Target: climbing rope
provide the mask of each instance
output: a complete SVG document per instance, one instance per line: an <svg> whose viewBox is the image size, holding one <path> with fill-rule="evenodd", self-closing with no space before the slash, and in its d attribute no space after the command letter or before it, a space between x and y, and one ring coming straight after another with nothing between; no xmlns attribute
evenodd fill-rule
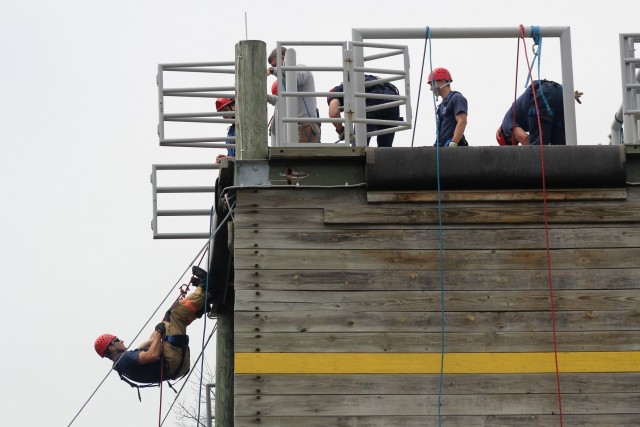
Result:
<svg viewBox="0 0 640 427"><path fill-rule="evenodd" d="M162 402L163 393L163 389L162 385L164 377L163 376L164 372L163 371L163 366L165 361L164 358L164 353L162 348L163 342L163 337L161 337L160 343L161 347L160 366L160 379L159 388L160 388L159 399L158 423L159 427L161 426Z"/></svg>
<svg viewBox="0 0 640 427"><path fill-rule="evenodd" d="M441 351L439 375L438 390L438 426L442 425L441 405L443 382L445 348L445 305L444 282L443 253L443 224L441 188L440 157L440 151L441 151L439 135L439 126L436 126L436 165L437 187L438 213L439 259L439 280L441 299ZM432 92L432 96L434 111L434 115L437 123L437 105L435 92ZM430 68L432 73L432 62L430 56Z"/></svg>
<svg viewBox="0 0 640 427"><path fill-rule="evenodd" d="M555 309L551 268L551 263L549 237L548 210L547 201L546 180L545 173L544 154L541 122L535 89L535 85L531 84L540 135L540 149L541 167L544 219L545 239L549 290L551 306L551 314L555 367L559 412L560 426L563 426L562 397L558 362L556 324L555 315ZM524 33L524 26L520 25L521 36L528 67L528 75L530 79L532 74L526 50L526 43ZM542 93L542 88L539 89Z"/></svg>
<svg viewBox="0 0 640 427"><path fill-rule="evenodd" d="M175 398L171 405L165 414L165 415L160 426L162 426L166 420L177 400L180 396L190 377L193 371L190 371L187 376L183 384L180 389L177 393ZM194 364L194 367L198 363L203 355L204 350L208 345L210 341L217 329L217 322L213 328L208 337L205 345L203 349L200 353Z"/></svg>
<svg viewBox="0 0 640 427"><path fill-rule="evenodd" d="M201 409L202 393L202 388L204 372L204 357L201 361L198 401L197 420L200 420ZM209 240L213 239L212 238L212 233L216 216L215 213L215 209L212 207L210 211L209 232ZM208 307L209 283L209 275L207 275L205 287L205 298L204 307ZM205 337L207 316L205 314L204 319L202 342L202 352L204 351L205 345ZM210 255L211 251L208 251L208 265L210 265Z"/></svg>
<svg viewBox="0 0 640 427"><path fill-rule="evenodd" d="M436 126L436 166L437 188L438 213L439 251L439 280L441 299L441 342L440 363L438 389L438 400L437 404L438 422L438 426L442 425L441 405L444 370L445 342L445 306L444 283L443 250L443 231L441 185L440 160L439 126ZM426 57L427 41L430 47L429 52L429 69L431 74L433 72L432 49L432 45L430 37L430 28L426 27L425 43L424 47L418 96L418 101L416 107L416 117L418 117L418 112L420 96L420 92L422 85L422 78L424 74L424 66ZM434 117L437 124L437 102L435 92L432 91L432 99L434 111ZM415 123L413 135L415 136ZM413 147L413 136L411 146Z"/></svg>

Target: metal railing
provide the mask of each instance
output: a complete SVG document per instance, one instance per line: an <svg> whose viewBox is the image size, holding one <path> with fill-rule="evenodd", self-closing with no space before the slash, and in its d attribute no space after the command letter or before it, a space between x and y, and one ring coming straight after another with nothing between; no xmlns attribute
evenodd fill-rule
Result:
<svg viewBox="0 0 640 427"><path fill-rule="evenodd" d="M640 43L640 34L623 34L620 34L620 55L622 80L622 104L614 119L612 126L612 144L640 144L640 130L639 126L640 118L640 58L636 57L636 49L635 45ZM622 132L624 129L624 139Z"/></svg>
<svg viewBox="0 0 640 427"><path fill-rule="evenodd" d="M560 41L560 46L564 108L566 143L570 145L577 145L577 136L575 114L575 106L573 100L574 93L573 72L570 31L570 27L539 27L540 37L557 37ZM429 27L428 32L430 39L480 39L517 38L521 36L521 31L519 27L455 28L433 28ZM427 35L427 28L358 28L352 30L352 40L357 43L366 40L405 39L425 39ZM357 45L354 49L354 61L358 64L364 58L362 50ZM527 27L524 31L524 37L531 37L532 27ZM363 109L363 102L359 108ZM356 112L360 112L357 105Z"/></svg>
<svg viewBox="0 0 640 427"><path fill-rule="evenodd" d="M153 204L153 216L151 224L154 239L188 239L209 238L208 232L192 233L161 233L159 229L158 217L185 217L210 216L211 212L210 208L202 209L168 209L162 210L158 209L158 194L176 193L180 194L193 193L208 193L212 194L211 201L215 192L215 186L164 186L162 187L157 185L158 180L157 171L177 171L210 170L219 169L219 164L170 164L158 165L154 164L152 167L151 177Z"/></svg>
<svg viewBox="0 0 640 427"><path fill-rule="evenodd" d="M157 78L159 117L158 133L160 146L198 147L211 148L235 148L235 137L221 137L165 138L165 122L217 123L228 124L235 124L235 111L219 112L215 111L165 114L165 97L204 98L218 98L222 97L235 99L235 85L225 86L200 87L164 88L164 72L173 72L203 73L220 74L230 74L235 75L235 64L232 60L225 62L177 63L159 65ZM222 118L224 116L234 116L230 119ZM226 141L233 141L233 144L227 144Z"/></svg>
<svg viewBox="0 0 640 427"><path fill-rule="evenodd" d="M298 142L298 123L342 123L345 128L345 141L335 143L341 145L352 145L346 141L352 141L353 125L361 124L363 128L355 132L355 146L366 146L367 137L411 129L412 115L410 98L409 59L407 46L392 45L376 43L279 41L275 50L280 53L283 46L287 46L284 66L281 55L276 56L279 101L276 105L276 117L275 121L276 137L273 142L275 146L309 145ZM343 92L300 92L296 85L285 85L282 81L296 81L298 71L338 72L342 74ZM291 46L334 46L342 48L342 63L338 66L304 66L297 64L297 53ZM298 117L298 103L309 97L330 97L343 97L344 115L340 118L331 118L311 117L311 112L305 117ZM393 95L367 93L366 88L379 83L403 81L404 94ZM365 117L369 112L397 106L405 108L404 120L379 120ZM364 63L399 55L403 57L402 69L366 67ZM385 52L363 57L360 62L353 62L353 46L387 50ZM365 107L365 98L386 99L388 103ZM366 132L366 124L391 126L387 129ZM364 74L379 74L387 76L365 83ZM362 100L363 107L358 110L358 100Z"/></svg>

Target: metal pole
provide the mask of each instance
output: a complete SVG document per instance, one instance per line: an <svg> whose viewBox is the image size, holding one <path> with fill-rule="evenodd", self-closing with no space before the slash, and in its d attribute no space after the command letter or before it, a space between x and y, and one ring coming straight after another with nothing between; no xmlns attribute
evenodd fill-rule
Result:
<svg viewBox="0 0 640 427"><path fill-rule="evenodd" d="M153 214L152 219L151 226L153 233L154 240L158 235L157 222L157 190L156 192L157 184L157 178L156 165L152 165L152 170L150 178L152 187L152 210Z"/></svg>
<svg viewBox="0 0 640 427"><path fill-rule="evenodd" d="M355 123L355 136L356 146L366 146L366 123ZM364 67L363 48L361 44L355 43L353 45L353 58L354 68L359 67ZM351 70L353 78L352 77L353 87L352 92L365 92L364 79L364 73L356 73ZM355 117L360 118L366 117L366 107L364 98L355 98ZM355 29L352 32L352 37L354 42L362 42L364 37Z"/></svg>
<svg viewBox="0 0 640 427"><path fill-rule="evenodd" d="M163 65L158 65L157 83L158 93L159 119L158 127L157 130L159 138L159 142L162 143L164 140L164 106L163 83Z"/></svg>
<svg viewBox="0 0 640 427"><path fill-rule="evenodd" d="M573 76L572 57L570 29L567 27L565 31L560 35L560 49L562 76L563 97L565 124L565 129L566 145L577 145L577 134L575 109Z"/></svg>
<svg viewBox="0 0 640 427"><path fill-rule="evenodd" d="M206 416L207 420L207 427L212 427L212 421L214 418L211 411L211 389L215 387L215 383L209 383L205 385L206 389L206 406L207 412Z"/></svg>
<svg viewBox="0 0 640 427"><path fill-rule="evenodd" d="M457 28L436 28L430 27L430 38L453 39L488 38L519 38L521 33L519 27L479 27ZM426 35L425 27L419 28L357 28L352 30L352 35L353 41L362 41L365 39L424 39ZM560 37L569 27L564 26L560 27L540 27L540 33L542 37ZM530 37L531 33L531 27L525 27L524 33L526 37Z"/></svg>
<svg viewBox="0 0 640 427"><path fill-rule="evenodd" d="M285 117L290 118L298 118L298 96L286 97L281 97L286 99L286 113ZM293 93L298 92L297 87L297 71L293 70L285 71L286 93ZM289 122L285 124L286 130L286 134L285 141L289 144L294 143L298 143L298 122ZM296 52L293 48L288 48L285 54L285 64L288 66L293 66L297 65Z"/></svg>

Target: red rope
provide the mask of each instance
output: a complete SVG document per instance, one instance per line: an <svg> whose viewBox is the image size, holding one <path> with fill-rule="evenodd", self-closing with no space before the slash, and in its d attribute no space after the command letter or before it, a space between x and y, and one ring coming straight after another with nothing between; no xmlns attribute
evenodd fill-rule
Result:
<svg viewBox="0 0 640 427"><path fill-rule="evenodd" d="M532 89L540 136L540 149L542 184L544 216L546 251L549 289L551 305L551 312L553 339L555 366L560 423L560 426L563 427L563 421L562 400L558 361L557 342L554 299L552 279L549 237L548 212L544 158L543 139L540 116L537 101L534 82L530 66L526 49L526 45L524 31L524 26L520 24L520 29L524 52L527 63L527 67Z"/></svg>
<svg viewBox="0 0 640 427"><path fill-rule="evenodd" d="M518 75L519 63L520 45L520 41L518 38L517 42L517 46L516 69L515 77L514 94L514 98L512 112L512 120L511 122L512 126L510 130L511 134L510 141L509 141L511 145L518 145L518 141L515 138L515 134L514 130L516 121L517 96L518 88Z"/></svg>

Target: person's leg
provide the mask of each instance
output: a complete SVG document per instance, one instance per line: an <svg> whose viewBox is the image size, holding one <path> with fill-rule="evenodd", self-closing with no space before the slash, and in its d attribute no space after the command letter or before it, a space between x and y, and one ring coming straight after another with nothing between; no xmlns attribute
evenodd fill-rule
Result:
<svg viewBox="0 0 640 427"><path fill-rule="evenodd" d="M169 323L166 328L168 336L179 335L186 335L186 328L198 315L200 310L204 307L206 293L202 287L198 287L188 296L178 302L177 306L172 309L169 318Z"/></svg>
<svg viewBox="0 0 640 427"><path fill-rule="evenodd" d="M377 126L372 124L367 124L366 127L366 131L368 132L366 133L375 131L377 128ZM367 137L367 146L369 146L371 138L372 137ZM351 145L355 145L355 138L353 140L353 144Z"/></svg>
<svg viewBox="0 0 640 427"><path fill-rule="evenodd" d="M190 351L188 346L183 349L172 345L165 341L163 343L163 356L167 372L163 372L163 376L165 380L171 380L179 378L188 373L190 369ZM184 357L182 356L184 351Z"/></svg>
<svg viewBox="0 0 640 427"><path fill-rule="evenodd" d="M540 132L538 122L538 116L534 114L528 116L528 124L529 132L528 130L529 137L529 141L530 145L540 145Z"/></svg>
<svg viewBox="0 0 640 427"><path fill-rule="evenodd" d="M560 125L557 124L552 127L551 132L551 145L566 145L566 140L564 122Z"/></svg>
<svg viewBox="0 0 640 427"><path fill-rule="evenodd" d="M563 97L562 88L560 85L556 85L550 99L550 104L553 111L551 135L551 139L550 143L553 145L566 145L566 143Z"/></svg>
<svg viewBox="0 0 640 427"><path fill-rule="evenodd" d="M318 125L314 123L300 123L298 126L298 138L299 142L304 143L310 142L311 143L315 143L320 142L320 129Z"/></svg>
<svg viewBox="0 0 640 427"><path fill-rule="evenodd" d="M544 145L548 145L552 144L553 123L552 123L551 119L547 117L543 117L540 121L540 126L542 130L542 136L540 139Z"/></svg>
<svg viewBox="0 0 640 427"><path fill-rule="evenodd" d="M377 136L377 143L378 147L392 147L393 142L395 134L395 132L390 132L392 133L382 134ZM378 130L386 129L390 128L390 126L377 126Z"/></svg>

